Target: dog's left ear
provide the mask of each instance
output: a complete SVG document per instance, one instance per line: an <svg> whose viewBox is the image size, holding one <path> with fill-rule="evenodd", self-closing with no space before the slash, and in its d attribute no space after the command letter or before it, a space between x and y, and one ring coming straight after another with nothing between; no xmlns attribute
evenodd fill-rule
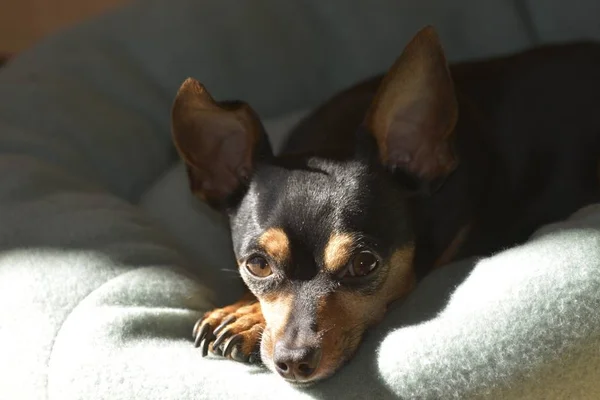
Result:
<svg viewBox="0 0 600 400"><path fill-rule="evenodd" d="M186 165L192 192L215 208L222 209L233 206L245 189L258 160L272 156L272 152L260 119L248 104L236 101L228 102L216 102L204 87L196 80L189 78L181 86L176 96L172 110L172 133L175 146Z"/></svg>
<svg viewBox="0 0 600 400"><path fill-rule="evenodd" d="M366 128L374 137L377 143L380 161L391 170L400 169L421 180L429 182L446 177L456 166L457 162L452 150L451 135L458 119L458 107L453 84L446 59L437 34L432 27L426 27L417 33L407 46L399 58L384 77L368 111L364 123Z"/></svg>

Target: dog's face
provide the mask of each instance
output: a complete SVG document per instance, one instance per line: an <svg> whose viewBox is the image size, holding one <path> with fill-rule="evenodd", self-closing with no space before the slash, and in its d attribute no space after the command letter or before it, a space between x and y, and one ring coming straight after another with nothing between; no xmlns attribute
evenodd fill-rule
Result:
<svg viewBox="0 0 600 400"><path fill-rule="evenodd" d="M241 274L247 285L260 301L266 325L261 344L262 360L273 370L286 370L290 352L311 352L306 368L312 368L311 381L329 376L355 352L365 329L382 318L389 303L407 293L415 284L411 266L412 252L412 237L403 192L385 175L372 171L363 163L355 161L339 162L308 158L293 166L280 160L257 167L247 193L231 217L232 236Z"/></svg>
<svg viewBox="0 0 600 400"><path fill-rule="evenodd" d="M341 162L314 157L274 157L259 119L247 104L239 102L216 103L199 82L189 79L181 87L173 108L173 126L174 142L187 165L192 192L229 215L235 253L243 279L259 300L266 324L261 343L261 358L268 367L297 382L311 382L330 376L355 352L366 329L382 318L389 303L406 295L416 285L412 264L413 236L406 192L393 173L399 170L419 179L428 180L446 175L456 166L448 141L457 119L456 101L445 58L433 29L427 28L418 33L385 77L360 130L373 147L376 158L366 156L363 148L357 150L355 158Z"/></svg>

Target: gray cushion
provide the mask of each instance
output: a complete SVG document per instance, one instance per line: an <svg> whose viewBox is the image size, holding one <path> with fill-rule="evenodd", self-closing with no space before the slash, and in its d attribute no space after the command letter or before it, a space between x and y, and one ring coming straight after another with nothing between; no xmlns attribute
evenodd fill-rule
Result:
<svg viewBox="0 0 600 400"><path fill-rule="evenodd" d="M560 0L527 0L523 2L523 8L526 12L528 16L527 20L533 25L533 33L535 38L541 42L562 42L572 40L582 40L597 39L600 35L600 24L597 19L600 14L600 2L594 1L580 1L568 2Z"/></svg>
<svg viewBox="0 0 600 400"><path fill-rule="evenodd" d="M173 167L176 157L169 138L169 108L178 85L189 75L201 79L218 98L240 98L250 101L264 118L313 106L345 85L386 68L417 28L426 23L437 25L451 60L501 53L529 46L535 39L518 3L497 1L322 1L284 2L273 0L146 0L45 40L0 71L0 305L0 398L133 399L332 397L363 398L463 398L480 394L549 398L555 393L580 397L578 390L598 390L597 358L598 322L593 312L597 300L598 220L593 214L552 228L560 232L481 262L462 284L471 264L454 265L430 277L405 304L397 304L384 323L369 336L355 360L330 380L304 393L289 386L269 372L224 360L205 359L191 346L190 327L202 312L240 291L239 281L234 278L227 235L221 220L203 207L193 205L179 175L178 199L196 213L182 220L152 211L148 189ZM193 239L202 250L191 251Z"/></svg>

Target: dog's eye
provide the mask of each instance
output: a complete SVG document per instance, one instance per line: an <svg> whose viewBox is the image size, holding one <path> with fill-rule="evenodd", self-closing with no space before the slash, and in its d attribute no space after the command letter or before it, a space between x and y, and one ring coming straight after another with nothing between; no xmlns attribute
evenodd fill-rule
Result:
<svg viewBox="0 0 600 400"><path fill-rule="evenodd" d="M271 267L265 258L261 256L252 256L246 263L246 269L253 275L257 277L263 278L271 275L272 273Z"/></svg>
<svg viewBox="0 0 600 400"><path fill-rule="evenodd" d="M367 275L377 268L379 261L376 256L372 253L368 251L362 251L355 256L351 261L348 267L348 275L352 277L363 277Z"/></svg>

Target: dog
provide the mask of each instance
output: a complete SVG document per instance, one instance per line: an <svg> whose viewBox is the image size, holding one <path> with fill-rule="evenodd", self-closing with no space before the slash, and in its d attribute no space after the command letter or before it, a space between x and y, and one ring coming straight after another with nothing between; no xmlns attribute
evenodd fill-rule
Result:
<svg viewBox="0 0 600 400"><path fill-rule="evenodd" d="M428 25L416 34L387 73L346 89L316 110L294 129L281 155L274 155L259 117L248 104L240 101L215 101L200 82L188 78L178 91L172 110L172 140L186 165L191 192L229 218L233 246L240 273L249 291L239 302L206 313L193 328L195 343L205 356L209 352L244 362L260 362L293 384L308 385L331 376L354 355L365 332L384 317L388 305L405 297L434 269L463 258L486 256L523 242L540 226L565 218L577 209L599 200L600 120L600 45L590 42L549 45L494 59L471 61L449 66L436 31Z"/></svg>

